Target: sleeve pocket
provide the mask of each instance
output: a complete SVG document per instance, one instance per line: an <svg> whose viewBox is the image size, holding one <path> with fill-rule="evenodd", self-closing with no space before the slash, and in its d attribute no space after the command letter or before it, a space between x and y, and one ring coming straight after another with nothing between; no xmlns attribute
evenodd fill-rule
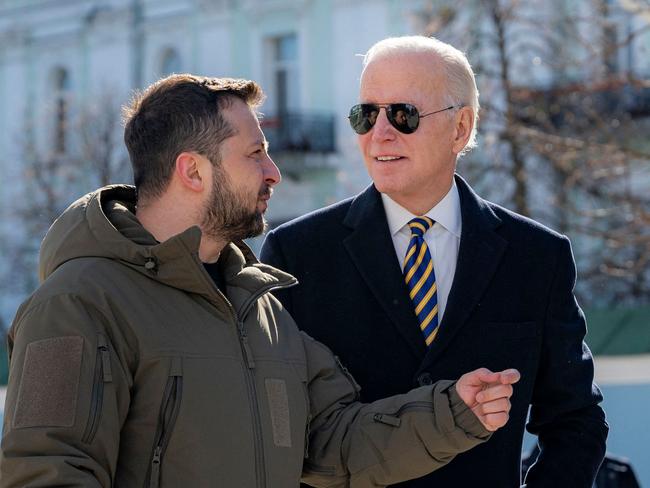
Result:
<svg viewBox="0 0 650 488"><path fill-rule="evenodd" d="M19 388L16 408L13 418L13 428L44 427L72 427L74 424L79 385L84 339L80 336L68 336L51 338L32 342L27 346Z"/></svg>

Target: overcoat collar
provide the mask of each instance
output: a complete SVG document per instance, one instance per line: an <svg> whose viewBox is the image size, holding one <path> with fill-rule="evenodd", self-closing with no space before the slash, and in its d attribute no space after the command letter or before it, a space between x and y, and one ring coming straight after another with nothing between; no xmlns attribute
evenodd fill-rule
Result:
<svg viewBox="0 0 650 488"><path fill-rule="evenodd" d="M481 199L461 177L455 175L461 202L462 232L455 275L440 330L434 342L427 352L398 262L394 254L394 249L379 191L372 184L353 200L343 223L352 231L344 240L344 245L363 279L401 336L407 343L415 356L429 364L442 354L457 333L466 323L472 311L479 303L496 270L507 243L496 231L501 222L485 200Z"/></svg>

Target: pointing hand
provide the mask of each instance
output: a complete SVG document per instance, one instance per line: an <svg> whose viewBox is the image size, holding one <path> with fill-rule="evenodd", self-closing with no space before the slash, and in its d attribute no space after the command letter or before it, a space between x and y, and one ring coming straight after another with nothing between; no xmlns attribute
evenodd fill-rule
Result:
<svg viewBox="0 0 650 488"><path fill-rule="evenodd" d="M512 385L520 380L520 373L515 369L509 369L499 372L492 372L484 367L465 374L456 382L456 389L460 397L472 410L488 431L495 431L505 425L508 420L511 406L510 399L513 393Z"/></svg>

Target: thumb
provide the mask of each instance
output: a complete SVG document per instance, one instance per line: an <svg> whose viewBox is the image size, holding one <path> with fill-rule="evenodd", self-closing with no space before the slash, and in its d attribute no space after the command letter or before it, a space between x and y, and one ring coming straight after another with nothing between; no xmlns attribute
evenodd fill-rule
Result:
<svg viewBox="0 0 650 488"><path fill-rule="evenodd" d="M520 380L521 376L520 372L515 369L509 369L496 373L499 377L498 381L502 384L512 384L516 383Z"/></svg>

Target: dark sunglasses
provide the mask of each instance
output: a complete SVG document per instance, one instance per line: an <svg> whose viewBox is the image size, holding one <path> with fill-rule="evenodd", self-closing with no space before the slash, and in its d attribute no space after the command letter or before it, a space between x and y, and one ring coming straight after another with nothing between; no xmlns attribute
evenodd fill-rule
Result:
<svg viewBox="0 0 650 488"><path fill-rule="evenodd" d="M348 118L353 129L358 134L366 134L375 124L381 108L385 109L387 118L391 125L400 132L406 134L411 134L418 128L420 119L424 117L456 108L454 105L436 111L424 114L420 114L414 105L407 103L394 103L390 104L358 104L353 106L350 110Z"/></svg>

